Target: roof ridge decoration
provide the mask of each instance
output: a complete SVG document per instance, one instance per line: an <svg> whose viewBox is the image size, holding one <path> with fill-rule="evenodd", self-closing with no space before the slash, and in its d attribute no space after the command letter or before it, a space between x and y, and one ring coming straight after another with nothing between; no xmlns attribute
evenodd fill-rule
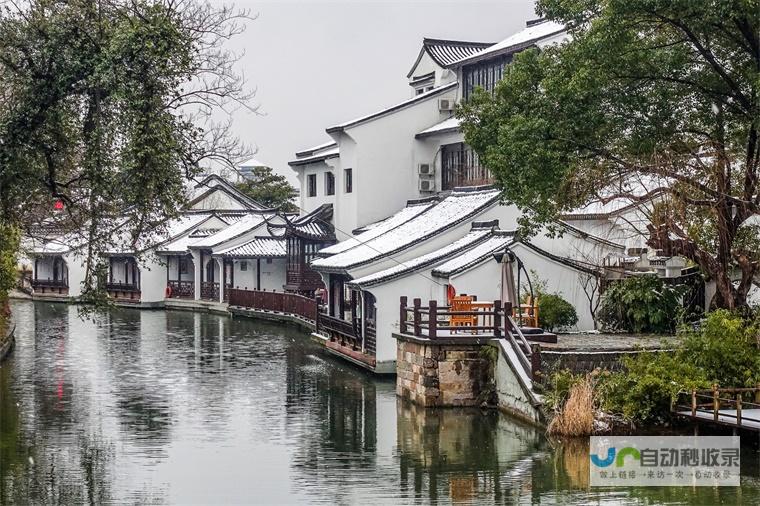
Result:
<svg viewBox="0 0 760 506"><path fill-rule="evenodd" d="M441 39L425 37L421 48L416 59L406 77L410 78L425 53L429 55L433 61L443 68L447 68L450 64L463 58L493 45L493 42L486 42L464 41L445 39Z"/></svg>
<svg viewBox="0 0 760 506"><path fill-rule="evenodd" d="M326 241L335 241L334 227L331 221L333 216L333 204L322 204L322 205L305 215L292 220L288 218L286 214L281 215L285 224L276 224L268 223L268 229L272 235L276 235L272 230L282 229L294 235L310 239L314 239Z"/></svg>

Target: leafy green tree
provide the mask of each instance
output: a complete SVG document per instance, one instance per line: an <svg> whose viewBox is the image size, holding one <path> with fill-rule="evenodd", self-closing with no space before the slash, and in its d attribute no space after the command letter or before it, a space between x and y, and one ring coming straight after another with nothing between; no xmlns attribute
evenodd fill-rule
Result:
<svg viewBox="0 0 760 506"><path fill-rule="evenodd" d="M578 322L578 318L576 310L573 305L556 293L551 294L545 293L539 295L538 301L539 313L539 324L551 332L556 330L569 328L573 326Z"/></svg>
<svg viewBox="0 0 760 506"><path fill-rule="evenodd" d="M194 1L150 0L111 0L107 2L47 0L32 0L28 2L5 4L0 12L0 158L0 227L24 227L26 235L43 235L52 228L69 234L68 241L77 243L86 267L82 299L93 302L104 300L97 278L106 266L103 253L117 241L129 248L159 231L176 214L185 198L185 181L198 173L201 164L210 161L232 161L247 153L229 133L229 125L219 125L210 120L215 111L231 102L245 104L248 97L239 75L234 70L236 55L224 49L224 42L242 31L245 13ZM64 212L50 213L54 199L64 202Z"/></svg>
<svg viewBox="0 0 760 506"><path fill-rule="evenodd" d="M274 208L279 208L286 212L296 212L298 208L294 201L298 196L298 192L287 180L284 176L275 173L271 168L263 166L253 167L247 175L247 179L237 184L238 189L256 201L267 207Z"/></svg>
<svg viewBox="0 0 760 506"><path fill-rule="evenodd" d="M598 312L599 318L604 327L611 329L640 333L674 333L682 312L681 305L681 297L683 293L683 288L666 285L663 280L655 276L648 276L632 277L614 282L607 288L602 297L601 307Z"/></svg>
<svg viewBox="0 0 760 506"><path fill-rule="evenodd" d="M760 140L760 3L756 0L738 2L727 0L538 0L537 10L541 15L568 25L570 41L544 50L529 49L516 56L492 95L480 91L460 109L466 140L494 173L506 199L524 210L523 233L531 233L566 212L593 201L608 202L619 199L638 208L649 247L692 260L718 286L713 305L726 308L743 307L760 265L757 219L760 214Z"/></svg>

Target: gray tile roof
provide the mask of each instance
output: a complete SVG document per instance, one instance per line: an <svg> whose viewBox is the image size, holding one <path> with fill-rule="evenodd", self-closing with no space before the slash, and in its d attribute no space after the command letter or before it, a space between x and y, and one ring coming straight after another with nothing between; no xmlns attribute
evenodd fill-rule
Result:
<svg viewBox="0 0 760 506"><path fill-rule="evenodd" d="M284 238L262 237L257 237L252 240L244 244L220 251L217 255L226 257L235 258L282 258L286 256L286 241Z"/></svg>

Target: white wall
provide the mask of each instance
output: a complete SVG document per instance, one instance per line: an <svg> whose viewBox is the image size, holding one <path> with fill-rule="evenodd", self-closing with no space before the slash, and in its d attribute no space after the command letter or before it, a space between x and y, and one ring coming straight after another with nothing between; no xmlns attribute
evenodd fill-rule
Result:
<svg viewBox="0 0 760 506"><path fill-rule="evenodd" d="M261 290L274 291L283 291L283 286L286 280L286 259L271 259L271 263L267 263L267 259L262 258L260 261L261 270L260 285ZM234 262L234 284L236 288L252 290L257 289L257 259L254 258L250 259L236 259ZM247 270L242 272L241 268L241 262L247 262Z"/></svg>
<svg viewBox="0 0 760 506"><path fill-rule="evenodd" d="M354 185L357 202L361 203L357 210L355 223L347 223L340 228L347 229L354 229L385 218L405 206L407 200L419 197L417 169L414 154L416 133L439 122L448 117L448 113L440 113L438 109L438 98L452 98L456 95L453 89L451 92L436 95L390 114L347 129L342 134L334 134L341 147L341 166L354 168ZM356 150L352 157L342 149L348 137L356 143Z"/></svg>
<svg viewBox="0 0 760 506"><path fill-rule="evenodd" d="M165 263L165 257L159 257L151 252L144 255L138 261L138 265L140 272L140 280L141 302L153 303L164 300L167 283L166 275L167 273L167 267ZM192 276L190 273L190 280Z"/></svg>
<svg viewBox="0 0 760 506"><path fill-rule="evenodd" d="M579 320L576 326L572 330L594 330L594 324L589 307L589 301L583 286L582 282L588 275L573 268L540 255L523 245L518 243L511 248L520 257L528 271L534 270L542 281L546 281L546 290L550 293L558 292L561 296L575 307ZM459 290L456 280L452 281ZM499 276L497 270L494 275Z"/></svg>
<svg viewBox="0 0 760 506"><path fill-rule="evenodd" d="M207 210L217 210L221 209L234 210L245 209L238 201L234 199L228 194L221 190L215 190L205 198L192 206L191 209L200 210L202 209Z"/></svg>

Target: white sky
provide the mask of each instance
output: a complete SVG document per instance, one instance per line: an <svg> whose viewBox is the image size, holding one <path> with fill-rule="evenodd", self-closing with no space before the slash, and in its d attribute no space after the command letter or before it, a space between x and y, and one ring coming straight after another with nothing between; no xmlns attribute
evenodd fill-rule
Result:
<svg viewBox="0 0 760 506"><path fill-rule="evenodd" d="M240 65L249 87L256 90L254 101L259 107L260 116L239 109L233 116L235 133L244 141L259 148L254 157L296 181L287 163L295 157L295 151L331 140L325 131L328 126L390 106L411 96L406 76L417 55L424 37L497 42L525 26L526 20L535 18L532 0L470 1L437 1L349 0L328 2L319 0L275 1L236 0L234 5L250 10L258 18L248 23L247 31L229 44L231 49L245 52Z"/></svg>

